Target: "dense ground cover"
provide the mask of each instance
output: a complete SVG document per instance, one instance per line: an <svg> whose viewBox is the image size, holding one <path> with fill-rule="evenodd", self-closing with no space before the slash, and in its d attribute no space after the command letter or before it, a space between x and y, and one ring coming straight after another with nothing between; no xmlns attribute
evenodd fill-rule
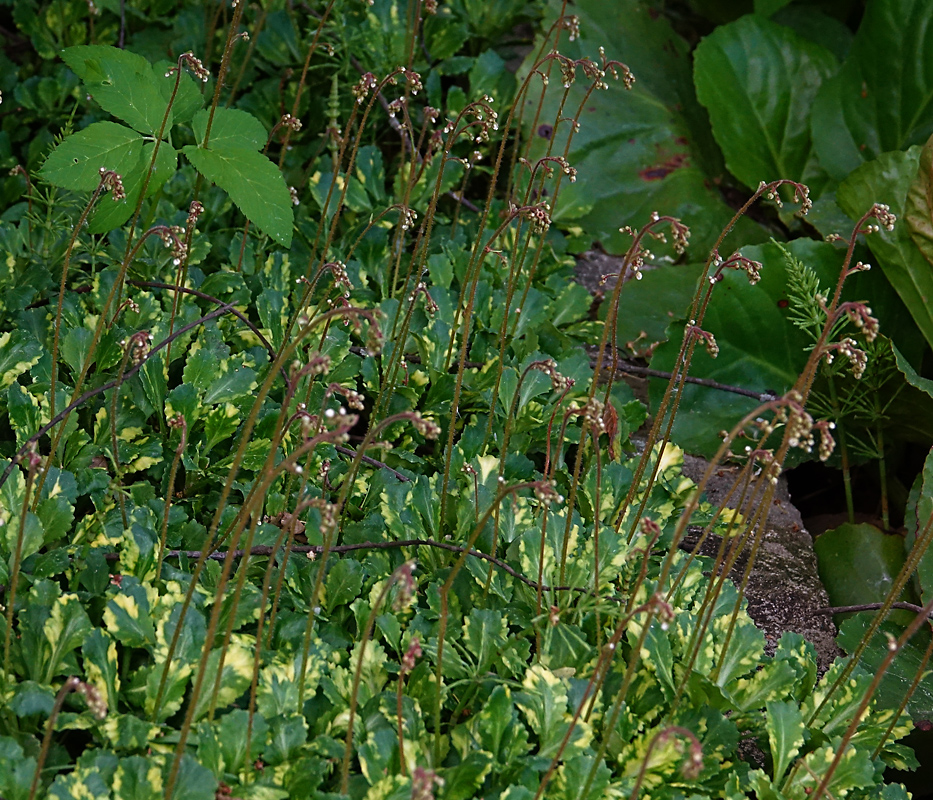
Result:
<svg viewBox="0 0 933 800"><path fill-rule="evenodd" d="M883 772L916 763L899 739L930 709L922 679L927 659L933 465L900 497L880 491L907 529L886 554L886 580L852 579L843 588L881 607L847 621L841 640L852 655L819 676L812 644L787 633L770 656L727 573L741 552L759 548L778 475L786 463L839 458L845 475L861 460L900 477L899 442L927 437L929 335L922 298L929 268L922 215L931 123L923 103L890 141L848 108L850 72L875 90L868 58L880 35L920 36L930 12L903 0L832 7L834 40L808 42L813 17L779 1L734 20L699 4L410 2L334 3L19 2L4 8L3 120L0 331L0 575L2 587L1 797L701 798L907 797ZM573 278L573 253L597 240L624 257L600 311ZM669 379L653 399L647 441L631 439L649 414L612 368L635 350ZM702 484L733 450L742 455L736 510L705 503ZM700 486L681 475L679 442L714 457ZM724 536L715 561L678 546L688 531ZM713 402L687 370L731 384L738 403ZM925 72L895 74L906 98L930 99ZM835 151L840 124L875 150ZM882 621L902 595L924 611ZM887 537L874 528L858 532L868 553ZM747 104L758 127L732 124ZM867 273L869 246L884 268ZM891 21L912 8L917 25Z"/></svg>

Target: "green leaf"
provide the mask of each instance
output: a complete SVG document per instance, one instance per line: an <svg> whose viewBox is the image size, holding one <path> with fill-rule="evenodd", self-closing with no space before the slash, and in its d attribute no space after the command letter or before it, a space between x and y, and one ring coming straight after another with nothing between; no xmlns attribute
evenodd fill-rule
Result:
<svg viewBox="0 0 933 800"><path fill-rule="evenodd" d="M217 789L217 781L208 769L202 766L189 754L183 754L180 765L172 796L167 800L214 800ZM168 759L168 769L173 761ZM167 770L162 780L168 777Z"/></svg>
<svg viewBox="0 0 933 800"><path fill-rule="evenodd" d="M512 700L510 689L504 686L496 686L472 724L481 748L491 754L499 763L506 764L525 755L529 749L527 730L520 720Z"/></svg>
<svg viewBox="0 0 933 800"><path fill-rule="evenodd" d="M339 560L328 572L326 582L326 598L325 607L329 613L339 606L349 603L358 596L362 586L363 576L362 565L356 560L348 558Z"/></svg>
<svg viewBox="0 0 933 800"><path fill-rule="evenodd" d="M798 706L792 702L768 702L766 708L766 725L772 758L774 783L780 783L792 759L796 756L804 742L804 723Z"/></svg>
<svg viewBox="0 0 933 800"><path fill-rule="evenodd" d="M854 524L847 523L822 533L814 543L820 579L826 588L832 606L841 606L884 601L905 560L904 541L900 535L886 534L868 523ZM917 598L906 589L902 599L913 603ZM898 616L909 622L911 612L892 612Z"/></svg>
<svg viewBox="0 0 933 800"><path fill-rule="evenodd" d="M621 291L617 321L617 341L620 347L625 347L636 353L653 352L652 345L666 341L671 319L683 318L695 294L697 281L703 265L695 264L681 265L664 265L644 272L641 280L629 280Z"/></svg>
<svg viewBox="0 0 933 800"><path fill-rule="evenodd" d="M0 390L6 389L22 374L39 362L43 349L42 345L24 330L17 330L0 333Z"/></svg>
<svg viewBox="0 0 933 800"><path fill-rule="evenodd" d="M222 709L230 705L248 689L253 672L252 639L235 633L226 648L226 654L219 648L212 650L208 657L205 669L205 679L193 711L193 719L200 719L208 710L211 704L221 656L224 656L217 693L216 708Z"/></svg>
<svg viewBox="0 0 933 800"><path fill-rule="evenodd" d="M930 631L922 629L902 648L883 677L876 696L878 705L891 709L897 708L911 687L917 672L923 663L926 649L930 642ZM897 638L904 630L896 623L885 621L869 643L861 658L861 666L874 674L889 654L889 635ZM906 710L914 720L929 719L933 716L933 683L930 679L930 667L929 662L925 668L925 676L910 696ZM861 612L842 622L837 640L838 644L848 653L853 653L865 635L874 612Z"/></svg>
<svg viewBox="0 0 933 800"><path fill-rule="evenodd" d="M186 70L182 69L177 92L172 107L172 116L174 125L189 122L193 116L205 104L200 84L194 80ZM174 90L176 79L176 73L166 74L176 64L163 60L153 64L153 70L162 95L167 104L170 101Z"/></svg>
<svg viewBox="0 0 933 800"><path fill-rule="evenodd" d="M516 698L516 703L523 712L533 732L537 735L539 743L538 756L551 758L557 751L570 725L570 715L567 710L568 696L567 688L554 673L540 665L536 664L527 670L523 684L523 690ZM587 739L587 726L580 720L569 738L565 757L582 746Z"/></svg>
<svg viewBox="0 0 933 800"><path fill-rule="evenodd" d="M39 173L43 178L54 185L73 190L89 192L97 188L101 178L100 169L111 170L128 179L140 166L144 137L125 126L111 122L97 122L68 137L51 153ZM114 202L103 197L102 201Z"/></svg>
<svg viewBox="0 0 933 800"><path fill-rule="evenodd" d="M37 765L35 757L31 755L26 756L20 744L13 738L5 736L0 738L0 793L7 800L25 800L29 797L33 776Z"/></svg>
<svg viewBox="0 0 933 800"><path fill-rule="evenodd" d="M111 711L115 710L117 705L119 681L116 640L107 634L103 629L98 627L90 633L82 644L82 654L87 681L95 686L100 693L103 700Z"/></svg>
<svg viewBox="0 0 933 800"><path fill-rule="evenodd" d="M444 800L468 800L477 796L477 791L492 767L490 754L482 751L474 750L467 755L459 765L442 771L444 783L444 788L440 797Z"/></svg>
<svg viewBox="0 0 933 800"><path fill-rule="evenodd" d="M121 582L120 591L108 601L103 620L108 632L116 639L125 645L132 647L139 647L155 643L156 637L147 594L144 587L134 578L126 577Z"/></svg>
<svg viewBox="0 0 933 800"><path fill-rule="evenodd" d="M153 771L151 761L141 756L131 756L121 758L114 775L114 787L119 787L119 792L121 799L130 800L158 800L162 795L161 790L162 786L159 773Z"/></svg>
<svg viewBox="0 0 933 800"><path fill-rule="evenodd" d="M144 145L139 163L139 168L127 175L124 181L125 199L121 201L114 201L112 197L103 197L98 201L88 225L89 233L104 233L119 227L129 219L134 212L152 160L155 143L149 142ZM146 198L155 194L175 173L177 166L177 152L166 142L161 142L146 190Z"/></svg>
<svg viewBox="0 0 933 800"><path fill-rule="evenodd" d="M214 112L207 149L221 151L231 148L242 148L256 150L262 150L268 139L268 133L260 121L251 114L241 110L218 107ZM198 143L203 142L210 116L210 109L204 109L197 112L192 119L192 126Z"/></svg>
<svg viewBox="0 0 933 800"><path fill-rule="evenodd" d="M105 110L124 121L133 128L144 134L157 135L162 125L167 105L151 65L145 58L127 50L98 45L68 47L61 55L68 65L81 79L96 102ZM172 122L170 113L164 130L170 129Z"/></svg>
<svg viewBox="0 0 933 800"><path fill-rule="evenodd" d="M587 95L591 82L579 69L565 101L561 76L553 70L539 115L538 78L532 77L523 112L532 163L541 156L563 154L572 127L567 121L552 129L560 108L562 118L579 114L579 131L574 134L566 157L579 174L575 184L563 177L551 216L556 224L580 226L588 241L597 238L608 252L621 253L628 249L632 239L618 230L621 225L642 226L654 210L682 218L692 231L690 251L704 257L734 213L708 180L722 171L721 156L710 134L707 115L696 99L687 43L673 30L667 19L636 0L581 0L573 10L580 21L581 37L573 42L561 41L560 52L569 58L591 57L603 46L608 57L625 61L637 78L631 91L608 76L608 90ZM739 224L744 241L762 241L765 237L760 226L743 218ZM562 3L552 0L545 21L545 28L559 14ZM673 255L672 245L653 241L651 251L661 255ZM544 183L553 197L554 179ZM531 67L527 60L519 78Z"/></svg>
<svg viewBox="0 0 933 800"><path fill-rule="evenodd" d="M45 623L43 631L46 640L50 646L51 651L45 666L45 682L57 675L62 662L67 655L80 646L91 631L93 626L77 595L73 594L65 594L56 599L52 606L51 614Z"/></svg>
<svg viewBox="0 0 933 800"><path fill-rule="evenodd" d="M287 248L291 245L293 223L291 196L279 170L267 157L251 150L235 147L205 150L190 144L184 148L184 153L202 175L228 193L231 199L245 216L262 231Z"/></svg>
<svg viewBox="0 0 933 800"><path fill-rule="evenodd" d="M829 51L798 36L790 29L755 15L749 15L716 30L701 41L694 54L694 76L698 99L709 111L714 136L723 151L728 169L749 188L755 189L760 183L785 178L809 183L815 195L824 179L814 157L810 136L809 114L813 99L820 84L836 70L836 60Z"/></svg>
<svg viewBox="0 0 933 800"><path fill-rule="evenodd" d="M842 180L862 163L876 158L884 152L897 150L926 141L933 131L933 73L928 68L928 55L933 49L933 6L926 0L870 0L848 56L839 73L824 83L813 104L812 121L813 140L821 165L835 180Z"/></svg>
<svg viewBox="0 0 933 800"><path fill-rule="evenodd" d="M907 537L905 545L908 551L912 550L919 535L921 535L933 516L933 450L926 457L923 469L917 479L914 490L910 493L910 499L905 515L905 524L907 528ZM921 599L924 604L933 596L933 547L929 547L921 557L917 572L921 591Z"/></svg>
<svg viewBox="0 0 933 800"><path fill-rule="evenodd" d="M484 609L474 608L464 620L463 631L463 643L476 660L476 675L485 674L499 654L506 646L508 639L508 626L501 612L494 609Z"/></svg>
<svg viewBox="0 0 933 800"><path fill-rule="evenodd" d="M838 188L836 194L839 206L855 221L876 203L886 203L900 220L891 232L884 230L867 238L867 242L889 281L901 297L927 342L933 344L933 270L911 237L910 229L902 220L909 189L918 171L921 147L914 147L907 151L886 153L856 169Z"/></svg>
<svg viewBox="0 0 933 800"><path fill-rule="evenodd" d="M918 171L908 190L904 212L904 218L913 241L929 263L933 266L933 137L931 137L921 151Z"/></svg>

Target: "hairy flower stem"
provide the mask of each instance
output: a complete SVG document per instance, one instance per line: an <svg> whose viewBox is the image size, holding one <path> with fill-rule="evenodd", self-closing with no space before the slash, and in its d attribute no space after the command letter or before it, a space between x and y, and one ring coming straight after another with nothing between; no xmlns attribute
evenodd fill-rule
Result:
<svg viewBox="0 0 933 800"><path fill-rule="evenodd" d="M176 448L168 477L159 545L158 556L155 574L155 581L160 580L166 545L169 516L175 481L182 454L187 444L187 425L184 416L179 414L172 422L174 427L179 428L180 434L179 444Z"/></svg>
<svg viewBox="0 0 933 800"><path fill-rule="evenodd" d="M354 672L348 712L347 732L343 758L341 765L341 794L348 795L349 767L353 749L353 734L354 724L366 647L372 635L376 614L382 605L392 587L406 574L410 576L413 566L413 562L405 562L392 573L380 592L369 613L362 637L359 644L359 654Z"/></svg>
<svg viewBox="0 0 933 800"><path fill-rule="evenodd" d="M91 210L105 188L105 177L102 173L101 179L85 207L74 228L64 255L57 305L51 357L51 378L49 399L50 407L50 417L55 417L59 349L64 297L71 257L80 232L83 228ZM49 456L47 467L53 463L55 448L53 448Z"/></svg>
<svg viewBox="0 0 933 800"><path fill-rule="evenodd" d="M841 467L848 520L850 524L855 524L855 511L849 458L848 439L846 435L846 427L840 407L834 379L830 374L827 378L827 384L834 415L841 462Z"/></svg>
<svg viewBox="0 0 933 800"><path fill-rule="evenodd" d="M59 715L63 706L66 696L77 689L81 682L77 677L72 676L67 678L57 694L48 718L29 793L28 800L34 800L37 795L41 775L51 748L52 735Z"/></svg>
<svg viewBox="0 0 933 800"><path fill-rule="evenodd" d="M933 609L933 599L930 599L894 643L890 644L887 652L867 690L862 697L843 736L835 751L833 759L821 780L810 796L808 800L818 800L827 794L828 786L863 718L886 672L897 655L924 623L928 621L929 615ZM856 663L854 656L851 663ZM879 613L878 618L884 616Z"/></svg>
<svg viewBox="0 0 933 800"><path fill-rule="evenodd" d="M526 482L507 487L500 487L493 501L483 514L475 526L460 555L454 564L440 590L440 612L438 632L435 680L436 686L434 701L434 763L439 764L441 760L441 714L443 685L443 655L448 619L448 605L449 593L455 579L464 565L469 554L494 510L505 497L522 489L535 487L537 482Z"/></svg>
<svg viewBox="0 0 933 800"><path fill-rule="evenodd" d="M3 684L5 693L9 686L8 681L13 676L10 671L10 654L14 612L22 559L23 544L25 536L25 527L27 516L29 512L29 502L39 461L37 455L29 458L22 503L20 509L16 541L10 573L9 590L9 595L6 599L4 643L3 654Z"/></svg>

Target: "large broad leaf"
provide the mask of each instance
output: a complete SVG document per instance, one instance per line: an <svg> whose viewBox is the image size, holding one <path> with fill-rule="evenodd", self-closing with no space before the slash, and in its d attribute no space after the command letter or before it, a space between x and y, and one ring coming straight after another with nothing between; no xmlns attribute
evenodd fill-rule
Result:
<svg viewBox="0 0 933 800"><path fill-rule="evenodd" d="M760 282L750 286L744 274L728 269L722 281L715 286L702 328L713 333L720 348L719 356L713 360L701 346L696 349L690 371L691 375L758 392L783 393L792 386L806 361L808 339L790 322L786 289L787 273L783 254L776 244L743 248L744 255L763 264ZM759 404L755 399L695 385L686 385L682 405L691 413L676 415L673 440L690 452L712 455L721 443L719 431L728 430L743 416ZM815 270L824 286L835 284L842 258L832 245L801 239L790 243L789 248L793 255ZM671 340L657 349L651 363L654 368L671 372L682 340L683 322L672 325ZM650 387L652 406L656 408L664 389L664 381L653 378Z"/></svg>
<svg viewBox="0 0 933 800"><path fill-rule="evenodd" d="M913 548L918 537L924 534L933 514L933 450L925 461L924 467L911 492L905 516L905 524L908 530L907 547ZM921 591L922 603L928 602L933 593L933 547L928 546L919 563L917 573Z"/></svg>
<svg viewBox="0 0 933 800"><path fill-rule="evenodd" d="M776 244L743 248L743 254L762 263L761 280L752 287L743 274L728 269L714 290L702 328L713 333L720 348L719 356L713 360L701 346L696 349L689 375L761 393L770 392L782 394L792 386L806 363L810 341L791 321L792 302L787 291L788 272L783 253ZM689 414L678 414L674 424L673 441L691 452L712 456L722 442L718 431L727 430L758 405L757 399L714 388L690 384L686 385L681 406L691 409ZM916 328L899 299L879 272L871 271L855 275L846 282L842 300L869 300L875 316L880 320L881 330L909 347L912 359L918 356ZM892 404L884 420L885 428L922 441L933 435L933 427L925 424L931 410L929 399L920 391L902 385L905 379L896 371L878 393L882 404L898 392L898 403ZM829 244L799 238L786 246L791 255L815 272L825 292L835 286L843 260L842 253ZM681 320L670 327L670 340L657 348L650 366L670 373L682 340L684 324ZM649 384L651 405L656 409L667 381L652 378ZM910 401L910 408L902 413L901 402ZM815 389L825 393L825 387Z"/></svg>
<svg viewBox="0 0 933 800"><path fill-rule="evenodd" d="M620 294L617 324L617 344L636 353L650 351L652 345L667 340L667 330L671 320L681 317L689 307L695 293L698 278L703 268L702 264L663 265L643 273L642 280L630 280L623 287Z"/></svg>
<svg viewBox="0 0 933 800"><path fill-rule="evenodd" d="M167 105L152 67L145 58L129 51L111 47L95 45L68 47L61 56L87 87L93 98L103 109L125 121L130 126L144 134L157 135L162 126ZM170 113L165 126L166 131L170 128L172 121Z"/></svg>
<svg viewBox="0 0 933 800"><path fill-rule="evenodd" d="M817 95L813 108L812 123L813 140L821 164L834 179L841 180L862 163L885 152L924 142L933 131L933 76L929 55L933 50L933 5L927 0L870 0L847 59L839 73L824 83Z"/></svg>
<svg viewBox="0 0 933 800"><path fill-rule="evenodd" d="M694 76L698 98L709 112L714 136L721 147L730 172L750 188L756 188L760 182L785 178L805 182L817 193L825 178L813 155L810 134L809 115L813 98L822 81L834 72L837 66L834 56L822 47L798 36L788 28L773 23L760 16L750 15L718 28L698 45L694 57Z"/></svg>
<svg viewBox="0 0 933 800"><path fill-rule="evenodd" d="M882 679L876 697L880 705L885 708L898 708L900 703L907 694L922 663L930 637L929 630L922 627L915 636L898 654ZM869 672L876 672L889 653L887 635L898 637L904 629L893 622L885 621L876 633L861 658L860 665ZM928 675L932 665L928 664L925 669L926 678L920 681L907 703L906 710L914 720L928 720L933 718L933 683ZM847 653L852 653L864 636L875 612L861 612L841 624L837 642Z"/></svg>
<svg viewBox="0 0 933 800"><path fill-rule="evenodd" d="M567 159L579 171L576 184L563 179L552 217L557 223L578 225L611 252L625 252L632 240L618 230L621 225L642 226L654 210L682 218L692 229L690 252L703 259L734 212L725 203L708 178L722 172L721 154L711 138L706 114L695 98L687 44L674 32L667 20L636 0L607 3L600 0L582 0L573 8L580 21L581 37L571 43L561 39L560 51L570 58L594 57L602 45L607 57L627 63L637 80L630 92L607 75L608 90L593 92L583 105ZM559 69L554 64L540 116L538 112L538 79L533 77L523 114L526 136L531 136L530 158L532 162L549 152L553 155L563 154L571 125L568 120L553 128L564 93ZM560 115L573 118L592 83L579 69ZM744 241L763 241L763 230L754 223L742 219L737 230ZM670 246L654 241L651 250L662 255L670 252ZM549 14L556 16L562 4L552 1Z"/></svg>
<svg viewBox="0 0 933 800"><path fill-rule="evenodd" d="M40 171L42 177L54 185L78 191L92 191L100 184L100 169L113 170L122 176L132 174L139 166L143 145L143 137L125 126L111 122L97 122L65 139L50 155Z"/></svg>
<svg viewBox="0 0 933 800"><path fill-rule="evenodd" d="M846 523L821 534L814 543L820 578L825 587L832 606L843 606L884 601L905 561L904 538L896 534L887 534L869 523L853 524ZM908 588L900 599L909 602L917 602L916 593ZM891 617L907 624L911 617L897 616L910 613L897 611Z"/></svg>
<svg viewBox="0 0 933 800"><path fill-rule="evenodd" d="M899 294L928 343L933 344L933 269L913 241L907 224L901 219L890 233L884 230L867 238L867 242L891 284ZM839 205L853 219L857 219L876 203L886 203L899 218L903 216L908 191L918 171L921 147L912 147L908 151L886 153L857 169L838 187L836 194Z"/></svg>
<svg viewBox="0 0 933 800"><path fill-rule="evenodd" d="M931 137L921 151L918 171L908 190L904 215L912 240L928 261L933 265L933 137Z"/></svg>
<svg viewBox="0 0 933 800"><path fill-rule="evenodd" d="M238 146L221 149L205 149L190 145L184 148L184 153L199 172L206 178L227 192L235 204L254 225L286 248L291 245L293 222L291 197L280 171L265 155Z"/></svg>

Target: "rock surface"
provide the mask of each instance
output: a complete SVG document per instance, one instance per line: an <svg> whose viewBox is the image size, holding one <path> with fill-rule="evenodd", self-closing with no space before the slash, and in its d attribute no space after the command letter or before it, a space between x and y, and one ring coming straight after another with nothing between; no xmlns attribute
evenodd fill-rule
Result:
<svg viewBox="0 0 933 800"><path fill-rule="evenodd" d="M767 652L772 653L785 630L797 632L813 643L817 651L819 670L822 675L842 652L835 643L836 630L831 616L818 612L829 605L828 596L818 576L811 536L803 526L800 513L791 503L786 481L783 477L778 482L764 537L753 566L745 593L749 614L766 636ZM729 496L738 468L718 468L707 487L707 496L714 505L721 503L731 505ZM698 482L707 468L708 461L685 455L684 474ZM742 581L749 555L743 551L729 576L737 583ZM716 556L721 541L720 537L710 537L701 548L702 554ZM692 548L699 537L695 535L684 542Z"/></svg>
<svg viewBox="0 0 933 800"><path fill-rule="evenodd" d="M812 538L804 527L799 511L792 505L786 480L781 477L768 518L766 532L751 572L746 592L749 614L766 636L770 654L785 631L795 631L813 643L817 651L820 673L824 672L842 652L835 643L836 630L831 616L817 613L829 605L828 596L818 576ZM598 299L603 292L610 294L615 284L615 277L600 287L601 276L618 271L623 259L594 250L577 257L576 279ZM707 497L715 505L727 500L737 468L724 467L717 470L707 488ZM703 459L685 456L684 473L697 482L709 464ZM646 380L632 375L622 375L639 399L646 400ZM742 553L729 577L738 583L742 580L747 562L747 553ZM701 549L702 554L716 556L721 540L713 536ZM697 542L698 534L684 541L691 548Z"/></svg>

